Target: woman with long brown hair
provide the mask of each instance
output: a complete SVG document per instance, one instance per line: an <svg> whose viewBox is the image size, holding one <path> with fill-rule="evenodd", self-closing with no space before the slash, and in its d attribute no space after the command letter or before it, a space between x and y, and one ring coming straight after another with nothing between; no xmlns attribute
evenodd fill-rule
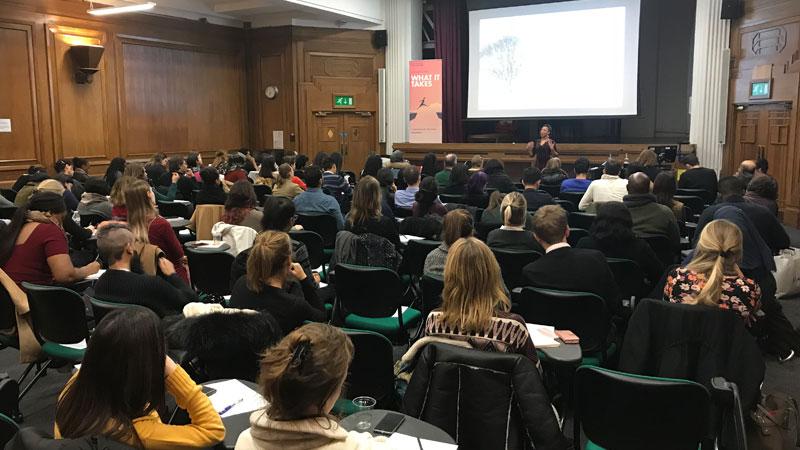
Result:
<svg viewBox="0 0 800 450"><path fill-rule="evenodd" d="M155 205L155 198L148 184L141 180L134 180L126 187L123 194L127 213L127 221L137 241L143 243L150 243L160 248L175 267L177 274L188 284L189 280L183 248L177 238L169 222L158 214Z"/></svg>
<svg viewBox="0 0 800 450"><path fill-rule="evenodd" d="M365 176L357 184L353 194L351 208L345 219L345 230L350 231L355 234L371 233L385 238L397 246L401 243L395 220L381 214L382 202L382 194L379 183L373 176Z"/></svg>

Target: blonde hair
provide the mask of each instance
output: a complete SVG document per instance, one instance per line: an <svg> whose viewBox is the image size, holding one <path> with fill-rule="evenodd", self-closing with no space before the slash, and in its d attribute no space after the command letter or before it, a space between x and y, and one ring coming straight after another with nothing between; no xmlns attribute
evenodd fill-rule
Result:
<svg viewBox="0 0 800 450"><path fill-rule="evenodd" d="M651 149L645 149L637 157L636 161L639 165L647 167L648 166L654 166L658 165L658 158L656 153Z"/></svg>
<svg viewBox="0 0 800 450"><path fill-rule="evenodd" d="M364 176L357 184L353 194L351 209L348 215L348 221L353 225L367 222L370 218L377 218L381 216L381 193L379 181L371 176Z"/></svg>
<svg viewBox="0 0 800 450"><path fill-rule="evenodd" d="M110 200L113 206L125 206L126 203L125 200L124 192L127 187L135 181L138 180L134 177L125 175L117 179L117 180L111 188L110 193ZM127 166L126 169L127 172Z"/></svg>
<svg viewBox="0 0 800 450"><path fill-rule="evenodd" d="M498 191L494 191L490 194L486 210L490 210L499 208L502 202L505 195Z"/></svg>
<svg viewBox="0 0 800 450"><path fill-rule="evenodd" d="M461 238L450 247L444 270L444 288L442 294L442 308L443 320L468 332L479 332L486 329L497 310L510 311L510 302L503 289L500 267L488 246L475 237Z"/></svg>
<svg viewBox="0 0 800 450"><path fill-rule="evenodd" d="M147 181L147 175L145 169L143 165L139 163L129 163L125 168L123 174L124 176L128 176L132 177L136 179Z"/></svg>
<svg viewBox="0 0 800 450"><path fill-rule="evenodd" d="M527 203L525 198L520 192L511 192L504 197L501 204L501 211L504 223L507 226L522 226L525 224L527 208Z"/></svg>
<svg viewBox="0 0 800 450"><path fill-rule="evenodd" d="M247 261L246 276L247 286L252 292L260 293L269 278L285 275L292 258L292 245L287 233L276 231L265 231L257 236L251 249Z"/></svg>
<svg viewBox="0 0 800 450"><path fill-rule="evenodd" d="M547 162L545 168L545 170L561 170L562 168L561 162L560 158L556 157L551 157Z"/></svg>
<svg viewBox="0 0 800 450"><path fill-rule="evenodd" d="M698 274L702 274L706 281L705 285L695 297L686 303L715 306L719 304L722 288L723 279L725 275L733 275L738 273L738 265L742 257L742 234L738 226L726 220L714 220L704 227L697 244L694 257L686 268Z"/></svg>
<svg viewBox="0 0 800 450"><path fill-rule="evenodd" d="M308 417L318 417L326 414L325 403L343 386L354 351L354 347L348 336L338 328L326 324L316 323L309 323L291 332L273 347L267 350L261 361L258 381L262 395L267 401L267 415L273 420L296 420Z"/></svg>
<svg viewBox="0 0 800 450"><path fill-rule="evenodd" d="M279 166L278 171L278 175L274 185L277 187L281 187L285 184L291 181L293 173L292 174L292 169L291 165L287 163L284 163Z"/></svg>
<svg viewBox="0 0 800 450"><path fill-rule="evenodd" d="M127 220L130 228L137 242L149 243L149 226L151 221L158 215L154 206L148 194L150 191L150 187L148 183L142 180L134 180L125 186L123 193L124 199L124 204L127 209Z"/></svg>

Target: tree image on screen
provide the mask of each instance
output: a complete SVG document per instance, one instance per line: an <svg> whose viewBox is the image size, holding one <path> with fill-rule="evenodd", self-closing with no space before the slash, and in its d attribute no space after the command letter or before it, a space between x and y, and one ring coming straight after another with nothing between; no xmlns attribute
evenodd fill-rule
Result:
<svg viewBox="0 0 800 450"><path fill-rule="evenodd" d="M519 41L517 37L509 36L504 37L485 47L480 52L481 64L491 64L491 72L496 79L504 82L505 86L509 89L511 88L511 82L515 80L518 74L518 67L516 54ZM492 59L494 61L486 61Z"/></svg>

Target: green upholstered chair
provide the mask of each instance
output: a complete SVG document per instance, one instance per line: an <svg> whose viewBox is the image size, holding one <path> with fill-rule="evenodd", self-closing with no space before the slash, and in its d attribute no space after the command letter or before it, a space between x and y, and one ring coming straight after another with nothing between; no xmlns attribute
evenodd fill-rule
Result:
<svg viewBox="0 0 800 450"><path fill-rule="evenodd" d="M72 290L63 287L53 286L43 286L23 282L22 286L28 294L34 333L42 344L42 351L49 359L77 363L82 360L90 333L87 325L86 308L81 296Z"/></svg>

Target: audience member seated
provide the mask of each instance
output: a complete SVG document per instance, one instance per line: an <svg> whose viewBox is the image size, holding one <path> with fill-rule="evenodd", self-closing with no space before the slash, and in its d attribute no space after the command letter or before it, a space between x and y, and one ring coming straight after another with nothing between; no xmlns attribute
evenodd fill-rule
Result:
<svg viewBox="0 0 800 450"><path fill-rule="evenodd" d="M458 239L472 236L474 231L473 217L467 210L461 209L457 209L451 211L446 214L443 220L441 236L442 244L427 255L424 265L423 273L438 276L442 276L448 255L449 249Z"/></svg>
<svg viewBox="0 0 800 450"><path fill-rule="evenodd" d="M329 215L335 218L337 226L340 230L344 228L344 220L342 216L340 205L335 198L324 193L321 188L322 178L322 172L318 166L309 166L306 170L306 176L305 181L309 189L294 198L294 202L298 215Z"/></svg>
<svg viewBox="0 0 800 450"><path fill-rule="evenodd" d="M91 163L87 159L78 157L73 157L72 160L73 173L72 177L82 183L86 183L87 179L89 178L88 171Z"/></svg>
<svg viewBox="0 0 800 450"><path fill-rule="evenodd" d="M655 180L661 171L658 162L658 157L654 150L647 148L649 149L642 150L634 162L630 163L626 169L626 176L629 177L635 173L642 172L646 174L650 180Z"/></svg>
<svg viewBox="0 0 800 450"><path fill-rule="evenodd" d="M420 173L420 177L423 178L430 176L435 177L437 173L436 166L437 168L437 158L435 153L429 152L423 158Z"/></svg>
<svg viewBox="0 0 800 450"><path fill-rule="evenodd" d="M790 240L786 231L773 213L765 207L758 204L744 201L744 193L745 187L740 179L736 177L731 176L720 179L718 188L720 197L719 202L705 209L698 221L695 240L699 236L704 226L711 221L717 210L726 206L732 206L742 210L753 223L768 247L775 253L790 246Z"/></svg>
<svg viewBox="0 0 800 450"><path fill-rule="evenodd" d="M450 153L445 156L443 169L435 174L435 179L437 184L440 189L447 187L450 183L451 172L458 163L457 155Z"/></svg>
<svg viewBox="0 0 800 450"><path fill-rule="evenodd" d="M666 237L674 249L680 249L680 234L675 216L672 209L657 202L655 196L650 193L650 180L644 172L636 172L629 177L627 187L629 194L624 197L623 202L630 212L633 222L633 231L639 235L657 235Z"/></svg>
<svg viewBox="0 0 800 450"><path fill-rule="evenodd" d="M111 160L107 169L104 176L104 179L110 188L112 188L118 179L124 174L127 162L126 162L125 158L120 157L116 157Z"/></svg>
<svg viewBox="0 0 800 450"><path fill-rule="evenodd" d="M117 303L136 304L151 309L161 318L169 315L180 314L187 303L198 301L197 295L176 273L174 265L164 257L158 259L159 270L163 277L132 272L132 261L136 257L134 249L135 238L127 225L119 223L110 223L97 230L97 243L99 256L108 265L108 270L100 276L94 286L94 296L99 299Z"/></svg>
<svg viewBox="0 0 800 450"><path fill-rule="evenodd" d="M482 171L478 171L471 176L467 184L467 189L465 201L467 205L476 207L477 208L485 208L488 206L489 196L485 191L486 184L488 180L488 176Z"/></svg>
<svg viewBox="0 0 800 450"><path fill-rule="evenodd" d="M197 184L198 183L202 182L200 176L200 172L204 166L202 156L202 154L195 152L191 152L187 154L186 161L189 174Z"/></svg>
<svg viewBox="0 0 800 450"><path fill-rule="evenodd" d="M381 156L376 154L371 154L373 155L368 156L364 164L360 177L369 176L377 177L378 170L383 169L383 160Z"/></svg>
<svg viewBox="0 0 800 450"><path fill-rule="evenodd" d="M474 155L471 160L470 163L469 167L469 171L471 175L477 172L482 171L484 162L482 156L478 155Z"/></svg>
<svg viewBox="0 0 800 450"><path fill-rule="evenodd" d="M490 196L486 207L480 219L480 223L485 224L503 224L503 218L501 209L501 205L505 195L498 191L493 191Z"/></svg>
<svg viewBox="0 0 800 450"><path fill-rule="evenodd" d="M588 236L581 239L575 247L579 248L599 250L608 258L615 258L631 260L638 264L651 286L660 281L664 273L664 267L648 243L634 234L631 213L621 202L607 202L598 206L597 215Z"/></svg>
<svg viewBox="0 0 800 450"><path fill-rule="evenodd" d="M545 168L541 171L542 183L546 185L560 186L565 179L567 179L567 173L562 169L561 160L557 157L553 157L548 160Z"/></svg>
<svg viewBox="0 0 800 450"><path fill-rule="evenodd" d="M261 224L263 213L255 208L258 204L253 186L248 180L240 180L233 184L228 195L221 221L227 224L248 227L258 232L262 231Z"/></svg>
<svg viewBox="0 0 800 450"><path fill-rule="evenodd" d="M208 397L183 369L165 354L166 344L160 321L156 314L146 308L135 308L112 311L101 320L88 343L80 369L67 383L56 405L54 434L57 439L91 436L103 436L141 448L154 449L212 447L222 441L225 435L225 429L221 419ZM172 395L177 405L188 412L192 423L185 425L164 424L160 415L166 410L165 393Z"/></svg>
<svg viewBox="0 0 800 450"><path fill-rule="evenodd" d="M215 157L210 166L220 171L224 171L227 165L228 154L223 151L218 151L215 153Z"/></svg>
<svg viewBox="0 0 800 450"><path fill-rule="evenodd" d="M444 270L444 288L442 292L442 307L429 313L424 328L425 336L451 339L468 343L471 347L482 350L522 354L538 365L538 357L524 319L518 315L510 313L511 303L504 289L500 268L494 256L487 245L472 236L458 240L450 247Z"/></svg>
<svg viewBox="0 0 800 450"><path fill-rule="evenodd" d="M415 195L415 201L412 207L412 216L416 217L437 216L442 217L447 213L447 209L441 202L438 197L438 185L433 177L426 177L420 184L419 189Z"/></svg>
<svg viewBox="0 0 800 450"><path fill-rule="evenodd" d="M470 177L469 169L464 164L457 164L451 171L448 185L438 191L441 193L451 195L465 195L467 191L467 183Z"/></svg>
<svg viewBox="0 0 800 450"><path fill-rule="evenodd" d="M510 177L506 173L502 161L495 159L491 159L485 163L484 171L488 177L486 188L489 189L493 189L503 193L507 193L515 191L516 187Z"/></svg>
<svg viewBox="0 0 800 450"><path fill-rule="evenodd" d="M748 327L752 327L759 317L761 290L756 282L744 276L738 265L742 258L742 233L736 225L725 220L714 220L705 227L701 234L694 252L693 258L686 267L674 269L668 276L664 291L664 299L674 303L696 304L710 306L717 306L726 310L731 310L741 317Z"/></svg>
<svg viewBox="0 0 800 450"><path fill-rule="evenodd" d="M394 203L396 208L404 208L411 209L414 203L416 194L419 190L420 182L420 173L418 168L414 166L408 166L401 172L406 184L406 188L396 192L394 196Z"/></svg>
<svg viewBox="0 0 800 450"><path fill-rule="evenodd" d="M132 163L125 166L123 175L111 188L111 201L113 206L120 206L124 207L124 201L121 197L123 190L119 180L123 178L138 179L149 183L147 177L144 167L139 163ZM152 188L151 189L157 201L164 202L171 202L175 200L177 196L177 185L179 174L171 174L172 183L165 191L164 187ZM118 202L114 201L115 195L119 195ZM112 211L112 214L116 216Z"/></svg>
<svg viewBox="0 0 800 450"><path fill-rule="evenodd" d="M39 164L35 164L28 167L25 173L19 176L14 183L11 188L11 189L18 193L25 185L31 181L30 178L31 176L42 172L46 176L37 181L36 180L36 184L44 179L46 179L47 169Z"/></svg>
<svg viewBox="0 0 800 450"><path fill-rule="evenodd" d="M93 232L93 228L83 228L73 218L74 208L77 208L78 204L72 193L59 181L54 179L48 179L40 183L37 187L36 192L51 192L60 195L64 198L67 209L66 213L62 221L62 228L71 238L71 243L82 243L92 237ZM85 257L79 257L78 254L73 252L70 257L73 257L73 264L82 265L88 262ZM93 255L89 255L93 260Z"/></svg>
<svg viewBox="0 0 800 450"><path fill-rule="evenodd" d="M36 191L38 185L43 181L48 179L48 176L46 172L35 172L25 177L25 182L17 192L14 203L18 208L24 207L33 193Z"/></svg>
<svg viewBox="0 0 800 450"><path fill-rule="evenodd" d="M669 171L664 172L660 172L656 177L653 183L652 192L655 196L658 203L671 209L678 223L682 223L685 221L693 221L693 217L686 217L686 215L683 202L673 199L677 189L674 172ZM693 213L699 214L699 211Z"/></svg>
<svg viewBox="0 0 800 450"><path fill-rule="evenodd" d="M175 267L177 273L184 282L189 283L188 271L186 265L186 259L183 248L169 222L159 215L155 207L155 197L146 182L137 179L125 188L124 195L125 202L127 209L127 221L135 238L139 242L152 244L160 248Z"/></svg>
<svg viewBox="0 0 800 450"><path fill-rule="evenodd" d="M744 196L745 201L765 207L774 215L778 216L778 207L777 203L778 191L778 183L774 178L768 175L758 175L752 179L748 185L747 190Z"/></svg>
<svg viewBox="0 0 800 450"><path fill-rule="evenodd" d="M189 168L188 164L184 158L180 156L174 156L169 158L168 163L168 171L161 175L159 182L154 186L162 186L169 187L174 184L176 187L177 193L176 198L183 200L192 200L192 191L197 188L197 183L195 180L194 174ZM177 174L177 180L174 178Z"/></svg>
<svg viewBox="0 0 800 450"><path fill-rule="evenodd" d="M543 253L543 249L534 237L533 233L524 229L528 215L525 197L520 192L513 192L508 194L503 198L500 209L503 220L503 224L500 229L492 230L487 237L487 243L489 247L495 248L515 250L532 250ZM526 170L539 170L532 167Z"/></svg>
<svg viewBox="0 0 800 450"><path fill-rule="evenodd" d="M401 243L395 219L381 215L381 193L379 183L375 178L368 176L361 179L357 185L354 193L350 212L346 216L344 229L355 234L371 233L386 239L397 247Z"/></svg>
<svg viewBox="0 0 800 450"><path fill-rule="evenodd" d="M266 400L266 408L250 414L250 428L240 434L235 446L236 450L262 450L282 448L345 450L388 450L392 448L386 441L386 437L373 437L369 434L343 430L331 414L334 404L341 397L354 351L354 346L342 330L324 324L308 324L292 332L276 345L268 350L262 359L259 380L260 392Z"/></svg>
<svg viewBox="0 0 800 450"><path fill-rule="evenodd" d="M735 175L746 185L754 178L756 170L756 161L752 160L745 160L740 163L739 168Z"/></svg>
<svg viewBox="0 0 800 450"><path fill-rule="evenodd" d="M756 165L755 176L767 175L768 173L769 163L768 165L768 160L762 157L758 157L756 161Z"/></svg>
<svg viewBox="0 0 800 450"><path fill-rule="evenodd" d="M593 213L596 209L598 203L613 201L622 201L624 196L627 195L627 187L628 179L620 178L621 166L617 160L610 158L605 164L604 172L600 179L592 181L578 205L579 210Z"/></svg>
<svg viewBox="0 0 800 450"><path fill-rule="evenodd" d="M352 188L346 179L338 171L339 169L332 155L322 161L322 167L323 171L322 187L328 190L328 191L340 204L348 196L352 193Z"/></svg>
<svg viewBox="0 0 800 450"><path fill-rule="evenodd" d="M584 157L578 157L573 166L575 177L564 180L561 185L561 192L585 192L588 188L592 181L588 179L588 173L590 164L588 159Z"/></svg>
<svg viewBox="0 0 800 450"><path fill-rule="evenodd" d="M71 191L75 198L80 199L84 191L83 183L74 178L74 169L71 160L62 159L55 162L54 167L56 174L56 178L63 182L67 188Z"/></svg>
<svg viewBox="0 0 800 450"><path fill-rule="evenodd" d="M395 179L405 168L410 166L409 162L405 160L404 153L400 150L394 150L390 156L388 168L391 169Z"/></svg>
<svg viewBox="0 0 800 450"><path fill-rule="evenodd" d="M74 195L69 189L61 180L53 179L48 179L41 182L36 188L36 192L53 192L61 195L64 199L68 212L76 211L79 202Z"/></svg>
<svg viewBox="0 0 800 450"><path fill-rule="evenodd" d="M258 235L248 257L246 274L235 281L229 305L234 308L268 311L277 320L283 333L287 333L301 325L305 321L323 321L327 318L324 304L317 294L313 279L307 276L300 264L292 261L292 246L288 234L275 231L266 231Z"/></svg>
<svg viewBox="0 0 800 450"><path fill-rule="evenodd" d="M534 211L545 205L552 205L556 204L551 195L548 193L539 189L542 182L542 174L537 167L528 167L523 171L522 182L524 189L522 194L527 203L528 210Z"/></svg>
<svg viewBox="0 0 800 450"><path fill-rule="evenodd" d="M308 188L305 184L305 170L307 166L308 161L308 157L305 155L296 155L295 160L294 168L295 170L295 174L298 179L304 183L301 187L305 190Z"/></svg>
<svg viewBox="0 0 800 450"><path fill-rule="evenodd" d="M292 182L296 184L304 191L307 189L307 186L303 180L298 176L298 172L296 168L297 160L297 155L288 155L284 157L284 164L289 164L292 170Z"/></svg>
<svg viewBox="0 0 800 450"><path fill-rule="evenodd" d="M701 189L705 191L713 198L717 196L717 174L713 169L702 167L699 162L698 157L694 154L689 154L679 158L686 169L680 176L678 183L678 188L683 189Z"/></svg>
<svg viewBox="0 0 800 450"><path fill-rule="evenodd" d="M245 170L246 161L244 155L238 152L228 155L228 161L224 176L224 180L229 183L234 183L241 180L246 180L248 177L248 171Z"/></svg>
<svg viewBox="0 0 800 450"><path fill-rule="evenodd" d="M272 188L277 177L277 169L274 157L268 153L262 153L260 167L258 172L254 179L254 184L268 186Z"/></svg>
<svg viewBox="0 0 800 450"><path fill-rule="evenodd" d="M26 282L43 285L60 284L71 284L83 280L90 275L97 273L100 268L99 262L92 262L82 267L74 267L70 258L67 239L62 228L62 223L67 212L62 196L51 192L32 194L26 205L18 208L10 224L0 230L0 266L12 280L18 283Z"/></svg>
<svg viewBox="0 0 800 450"><path fill-rule="evenodd" d="M394 214L393 210L394 202L394 197L397 190L394 183L395 181L393 170L387 167L379 170L375 178L378 180L381 192L381 215L394 219Z"/></svg>
<svg viewBox="0 0 800 450"><path fill-rule="evenodd" d="M292 181L294 177L294 173L290 165L285 163L280 165L277 178L272 188L272 196L283 196L291 199L304 192L300 186Z"/></svg>
<svg viewBox="0 0 800 450"><path fill-rule="evenodd" d="M597 250L571 248L567 242L569 231L566 212L559 206L552 205L542 207L535 213L533 223L535 237L546 252L542 257L524 267L522 273L527 285L558 290L594 293L604 299L608 309L612 314L619 315L621 307L618 288L605 256Z"/></svg>
<svg viewBox="0 0 800 450"><path fill-rule="evenodd" d="M151 159L145 164L145 169L147 174L148 182L152 185L158 185L159 181L166 172L167 174L168 158L166 154L162 152L159 152L152 155Z"/></svg>
<svg viewBox="0 0 800 450"><path fill-rule="evenodd" d="M108 198L110 191L108 185L100 178L92 177L87 179L84 185L85 191L81 197L77 210L81 216L88 215L95 215L100 217L105 220L111 219L112 215L112 206Z"/></svg>
<svg viewBox="0 0 800 450"><path fill-rule="evenodd" d="M223 205L226 203L227 197L220 179L220 175L216 168L212 167L207 167L201 170L200 175L203 182L201 183L199 191L196 195L196 205L212 204Z"/></svg>

